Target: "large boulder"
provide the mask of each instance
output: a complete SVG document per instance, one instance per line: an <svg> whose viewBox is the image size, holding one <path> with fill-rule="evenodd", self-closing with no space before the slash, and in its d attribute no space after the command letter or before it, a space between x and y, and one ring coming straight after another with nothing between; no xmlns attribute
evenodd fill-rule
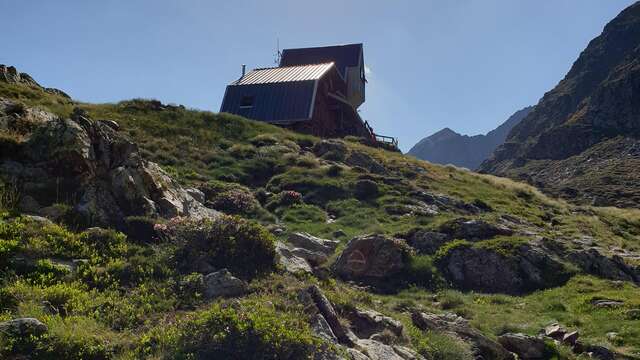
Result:
<svg viewBox="0 0 640 360"><path fill-rule="evenodd" d="M115 227L122 230L126 227L124 219L130 216L141 216L171 218L177 216L208 217L217 216L216 212L205 207L197 201L156 164L143 159L135 143L118 131L107 121L94 121L82 110L76 109L70 119L59 118L51 114L28 109L11 115L12 120L9 126L24 132L22 140L15 151L0 153L0 168L4 176L21 185L22 204L28 205L30 211L44 216L43 210L58 202L65 201L71 202L75 217L88 226ZM0 106L0 117L7 114L6 99L5 106Z"/></svg>
<svg viewBox="0 0 640 360"><path fill-rule="evenodd" d="M373 285L379 285L383 282L389 282L390 278L400 275L403 271L407 269L409 261L410 249L404 241L382 235L367 235L354 238L347 243L346 247L333 265L334 272L345 279L357 280L371 283Z"/></svg>
<svg viewBox="0 0 640 360"><path fill-rule="evenodd" d="M348 165L353 167L357 166L363 168L372 173L379 174L384 174L387 172L386 168L382 165L376 160L369 155L363 152L358 151L354 151L343 161Z"/></svg>
<svg viewBox="0 0 640 360"><path fill-rule="evenodd" d="M412 323L419 329L425 331L435 331L444 332L459 338L468 343L471 347L472 351L477 358L502 360L500 359L514 359L513 355L498 343L484 336L477 330L471 327L466 319L451 313L441 314L435 314L420 312L412 312Z"/></svg>
<svg viewBox="0 0 640 360"><path fill-rule="evenodd" d="M559 260L552 256L550 251L535 243L524 243L520 244L510 244L511 248L505 249L468 245L464 244L450 248L447 253L437 260L437 264L447 280L460 289L494 293L520 294L527 292L561 285L569 279L570 274Z"/></svg>
<svg viewBox="0 0 640 360"><path fill-rule="evenodd" d="M519 359L525 360L534 359L545 359L545 342L540 338L518 333L507 333L498 337L498 342L506 349L518 355Z"/></svg>

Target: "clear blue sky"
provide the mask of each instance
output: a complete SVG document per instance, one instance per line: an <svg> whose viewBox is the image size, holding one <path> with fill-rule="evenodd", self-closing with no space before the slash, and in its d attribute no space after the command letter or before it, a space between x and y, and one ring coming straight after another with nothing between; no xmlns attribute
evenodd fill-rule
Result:
<svg viewBox="0 0 640 360"><path fill-rule="evenodd" d="M445 127L467 134L485 133L495 127L518 109L535 103L562 78L589 40L599 34L606 23L634 1L630 0L443 0L402 1L342 0L309 1L301 0L244 1L184 0L100 0L0 0L3 14L0 31L3 36L0 63L13 65L30 74L43 85L63 89L80 101L111 102L134 97L155 98L167 103L179 103L190 107L218 111L226 83L238 78L242 62L252 68L272 65L278 37L282 48L361 42L365 43L365 61L370 70L366 102L361 109L364 118L370 120L377 132L399 137L403 151L425 136Z"/></svg>

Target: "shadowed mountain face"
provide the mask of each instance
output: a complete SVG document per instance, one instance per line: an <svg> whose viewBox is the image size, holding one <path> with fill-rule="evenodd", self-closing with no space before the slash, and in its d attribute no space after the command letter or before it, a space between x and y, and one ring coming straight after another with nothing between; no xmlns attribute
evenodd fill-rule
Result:
<svg viewBox="0 0 640 360"><path fill-rule="evenodd" d="M548 192L582 203L636 207L640 202L640 111L640 3L636 3L623 11L605 27L601 35L592 40L576 61L564 79L541 99L535 110L511 131L505 143L496 150L492 157L480 166L481 171L528 181Z"/></svg>
<svg viewBox="0 0 640 360"><path fill-rule="evenodd" d="M411 148L408 154L433 163L446 164L451 164L471 169L475 169L485 160L489 157L496 147L503 143L509 131L531 112L534 107L527 107L515 113L511 117L498 127L485 135L476 135L474 136L462 135L448 128L439 131L430 136L423 139Z"/></svg>

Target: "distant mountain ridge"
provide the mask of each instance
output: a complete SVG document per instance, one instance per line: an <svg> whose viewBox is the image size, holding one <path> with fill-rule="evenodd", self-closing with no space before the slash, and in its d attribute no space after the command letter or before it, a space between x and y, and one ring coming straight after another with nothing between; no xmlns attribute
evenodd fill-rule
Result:
<svg viewBox="0 0 640 360"><path fill-rule="evenodd" d="M433 163L444 164L450 164L471 169L476 169L483 161L487 159L498 146L504 142L510 130L532 111L533 107L531 106L520 110L515 113L500 126L484 135L478 135L470 136L460 134L447 127L421 140L409 150L408 154Z"/></svg>
<svg viewBox="0 0 640 360"><path fill-rule="evenodd" d="M505 143L496 150L491 158L481 165L480 171L527 181L556 196L561 196L576 202L600 205L612 205L624 207L636 207L640 205L640 122L640 2L636 2L623 11L605 27L601 35L593 39L575 62L565 77L555 88L544 95L533 112L512 129Z"/></svg>

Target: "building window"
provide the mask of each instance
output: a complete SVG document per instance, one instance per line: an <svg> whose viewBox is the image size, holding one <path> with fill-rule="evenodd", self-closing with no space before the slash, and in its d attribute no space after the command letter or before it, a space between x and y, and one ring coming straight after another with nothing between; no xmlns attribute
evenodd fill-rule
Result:
<svg viewBox="0 0 640 360"><path fill-rule="evenodd" d="M248 108L253 107L254 103L254 96L242 96L240 103L240 108Z"/></svg>

